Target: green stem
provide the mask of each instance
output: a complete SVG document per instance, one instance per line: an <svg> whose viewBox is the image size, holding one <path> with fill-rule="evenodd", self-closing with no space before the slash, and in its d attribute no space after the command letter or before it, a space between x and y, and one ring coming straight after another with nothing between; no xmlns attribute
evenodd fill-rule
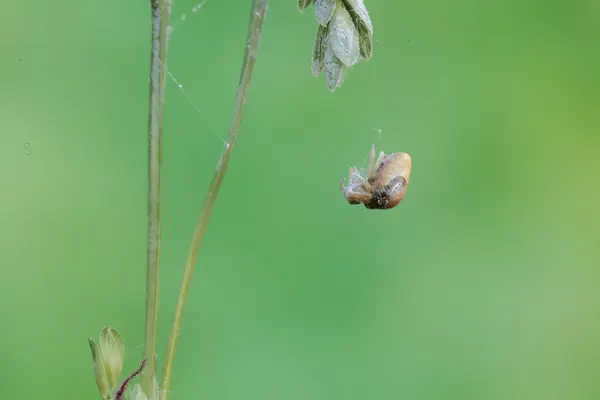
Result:
<svg viewBox="0 0 600 400"><path fill-rule="evenodd" d="M156 371L155 355L158 312L160 246L161 242L161 221L160 217L161 185L162 140L165 90L167 71L168 30L171 11L171 0L151 0L152 22L152 39L150 73L149 115L148 126L148 226L147 249L147 291L145 326L144 358L148 361L142 379L142 389L149 399L153 391L153 377Z"/></svg>
<svg viewBox="0 0 600 400"><path fill-rule="evenodd" d="M186 263L167 347L164 364L162 393L161 400L167 400L170 391L173 365L181 327L184 308L188 294L194 270L197 263L198 255L210 217L212 208L225 175L232 151L235 144L242 119L243 111L258 52L262 31L268 8L268 0L253 0L248 29L248 35L243 63L229 135L210 186L195 228Z"/></svg>

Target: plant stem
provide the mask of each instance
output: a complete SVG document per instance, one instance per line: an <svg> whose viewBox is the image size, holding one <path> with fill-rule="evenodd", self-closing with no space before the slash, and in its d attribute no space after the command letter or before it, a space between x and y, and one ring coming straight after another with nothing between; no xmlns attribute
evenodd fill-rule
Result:
<svg viewBox="0 0 600 400"><path fill-rule="evenodd" d="M177 346L182 322L183 312L194 270L197 263L198 255L210 217L212 208L225 175L230 157L235 144L242 119L243 111L258 52L262 31L268 8L268 0L253 0L248 29L248 34L244 57L234 110L228 138L218 164L195 228L186 263L167 347L163 372L163 383L161 400L167 400L170 390L173 366Z"/></svg>
<svg viewBox="0 0 600 400"><path fill-rule="evenodd" d="M150 73L150 84L148 130L148 226L147 249L147 275L144 356L148 364L143 374L142 383L143 391L149 399L153 391L152 377L156 374L155 354L158 313L160 245L161 241L161 181L162 139L165 91L167 71L168 30L171 11L171 0L151 0L152 22L152 39Z"/></svg>

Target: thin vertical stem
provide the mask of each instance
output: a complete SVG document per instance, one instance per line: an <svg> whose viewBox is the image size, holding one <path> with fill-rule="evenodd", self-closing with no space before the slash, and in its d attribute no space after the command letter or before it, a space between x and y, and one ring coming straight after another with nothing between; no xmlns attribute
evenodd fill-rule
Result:
<svg viewBox="0 0 600 400"><path fill-rule="evenodd" d="M171 0L151 0L152 22L152 45L151 50L148 131L148 226L147 249L147 292L145 326L144 357L148 364L143 374L142 383L142 389L149 399L153 391L153 377L156 372L155 354L158 313L161 231L161 182L162 138L165 90L167 71L168 30L171 11Z"/></svg>
<svg viewBox="0 0 600 400"><path fill-rule="evenodd" d="M230 157L235 144L242 119L243 111L258 52L259 45L268 7L268 0L253 0L252 8L249 22L247 42L232 120L230 127L228 139L217 166L216 170L195 228L186 263L166 352L163 373L163 383L161 400L167 400L170 391L173 365L181 327L184 308L189 291L194 270L197 263L198 255L210 217L212 208L225 175Z"/></svg>

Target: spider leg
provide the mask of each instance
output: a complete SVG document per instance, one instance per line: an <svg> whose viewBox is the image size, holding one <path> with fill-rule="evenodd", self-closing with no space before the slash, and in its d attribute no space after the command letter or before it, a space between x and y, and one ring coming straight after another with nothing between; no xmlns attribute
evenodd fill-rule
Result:
<svg viewBox="0 0 600 400"><path fill-rule="evenodd" d="M366 180L365 179L361 174L356 171L354 171L350 174L350 178L351 182L352 180L356 181L357 180L361 182Z"/></svg>
<svg viewBox="0 0 600 400"><path fill-rule="evenodd" d="M385 153L382 151L381 151L378 158L376 162L376 165L378 165L382 162L385 157Z"/></svg>
<svg viewBox="0 0 600 400"><path fill-rule="evenodd" d="M370 179L374 178L378 171L380 165L383 161L385 157L385 153L382 151L381 151L371 170L370 169L369 179Z"/></svg>
<svg viewBox="0 0 600 400"><path fill-rule="evenodd" d="M372 192L372 187L367 178L363 177L358 171L356 168L351 168L350 171L349 186L352 187L361 187L364 191L368 192Z"/></svg>
<svg viewBox="0 0 600 400"><path fill-rule="evenodd" d="M351 187L349 187L344 190L344 195L349 204L364 204L370 202L373 197L371 193L365 191L359 190L355 190Z"/></svg>
<svg viewBox="0 0 600 400"><path fill-rule="evenodd" d="M373 171L375 164L375 148L373 143L371 150L369 154L368 174L368 177L371 177L373 175Z"/></svg>
<svg viewBox="0 0 600 400"><path fill-rule="evenodd" d="M359 171L356 168L352 167L349 171L349 185L354 186L355 186L360 183L361 184L367 181L367 179L361 175Z"/></svg>
<svg viewBox="0 0 600 400"><path fill-rule="evenodd" d="M349 169L348 186L349 187L354 187L358 185L362 185L366 181L364 177L360 174L356 168L353 167ZM343 191L347 188L344 185L344 181L343 178L340 182L340 190Z"/></svg>
<svg viewBox="0 0 600 400"><path fill-rule="evenodd" d="M366 192L370 194L372 193L373 189L372 190L372 185L367 181L369 180L364 180L362 183L362 187L364 190Z"/></svg>

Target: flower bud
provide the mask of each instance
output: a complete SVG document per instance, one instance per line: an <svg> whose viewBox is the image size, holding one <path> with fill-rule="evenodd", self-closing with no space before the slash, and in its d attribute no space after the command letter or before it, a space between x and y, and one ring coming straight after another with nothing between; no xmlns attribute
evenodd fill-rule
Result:
<svg viewBox="0 0 600 400"><path fill-rule="evenodd" d="M362 0L345 0L345 3L348 8L348 11L358 31L360 40L360 49L361 55L364 59L368 60L372 57L373 37L373 26L368 12Z"/></svg>
<svg viewBox="0 0 600 400"><path fill-rule="evenodd" d="M108 400L111 388L109 386L108 377L106 371L105 363L102 354L98 345L92 338L88 338L89 344L91 349L95 376L97 386L102 399Z"/></svg>
<svg viewBox="0 0 600 400"><path fill-rule="evenodd" d="M328 27L323 26L319 24L314 45L313 49L312 62L312 74L316 77L323 71L324 65L324 59L328 41Z"/></svg>
<svg viewBox="0 0 600 400"><path fill-rule="evenodd" d="M323 71L325 71L327 87L333 92L344 83L345 70L359 63L361 59L369 60L373 53L373 26L367 10L362 0L298 0L298 7L301 12L314 2L316 19L319 25L312 50L312 73L316 78Z"/></svg>
<svg viewBox="0 0 600 400"><path fill-rule="evenodd" d="M123 368L125 356L125 346L122 337L116 329L109 327L104 327L100 333L99 346L104 361L106 373L110 387L115 388L119 383L119 377Z"/></svg>
<svg viewBox="0 0 600 400"><path fill-rule="evenodd" d="M335 0L316 0L315 6L315 10L316 16L317 21L320 25L327 26L332 17L336 7L337 1Z"/></svg>
<svg viewBox="0 0 600 400"><path fill-rule="evenodd" d="M330 43L328 44L324 57L324 67L327 85L329 90L333 92L337 88L341 86L344 80L344 72L345 68L341 61L338 59L333 50Z"/></svg>
<svg viewBox="0 0 600 400"><path fill-rule="evenodd" d="M329 42L335 55L346 67L350 67L358 62L360 57L359 38L358 32L349 13L343 5L340 0L338 0L339 3L335 10L333 17L330 23Z"/></svg>
<svg viewBox="0 0 600 400"><path fill-rule="evenodd" d="M315 1L313 0L298 0L298 8L301 12L309 6Z"/></svg>

